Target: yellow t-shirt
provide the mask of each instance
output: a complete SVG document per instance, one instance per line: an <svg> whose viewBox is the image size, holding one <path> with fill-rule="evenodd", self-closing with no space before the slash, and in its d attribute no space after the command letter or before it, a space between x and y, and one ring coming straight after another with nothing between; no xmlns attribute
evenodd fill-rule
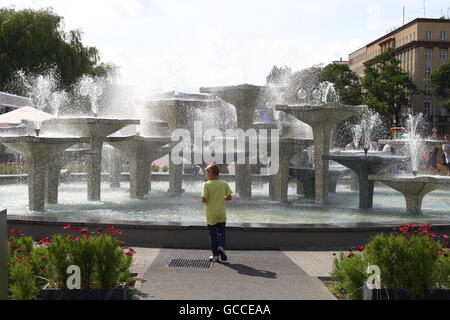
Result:
<svg viewBox="0 0 450 320"><path fill-rule="evenodd" d="M225 181L221 180L209 180L203 184L201 196L208 200L205 206L205 210L207 222L208 225L214 225L219 223L226 222L227 218L226 217L225 202L224 198L231 195L232 192L229 186Z"/></svg>

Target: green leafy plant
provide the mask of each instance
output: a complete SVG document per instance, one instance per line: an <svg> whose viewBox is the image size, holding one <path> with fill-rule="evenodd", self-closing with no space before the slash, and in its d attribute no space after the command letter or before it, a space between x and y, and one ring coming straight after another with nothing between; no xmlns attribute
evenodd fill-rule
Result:
<svg viewBox="0 0 450 320"><path fill-rule="evenodd" d="M367 275L366 271L368 263L366 253L356 253L350 252L348 255L341 252L339 258L334 259L331 275L332 280L336 282L333 291L336 295L343 294L345 295L347 299L354 300L362 299L363 283L367 278Z"/></svg>
<svg viewBox="0 0 450 320"><path fill-rule="evenodd" d="M67 269L69 266L74 264L73 257L74 242L72 236L68 235L61 235L57 234L52 237L52 241L48 248L49 256L51 262L55 268L55 283L58 288L63 288L66 284L68 276L67 273Z"/></svg>
<svg viewBox="0 0 450 320"><path fill-rule="evenodd" d="M34 300L38 297L40 289L35 282L33 273L31 265L28 261L19 259L15 262L9 265L10 283L10 298L13 300Z"/></svg>
<svg viewBox="0 0 450 320"><path fill-rule="evenodd" d="M343 293L350 299L362 299L362 287L369 275L364 272L369 265L377 265L381 271L381 287L405 290L413 298L421 298L431 290L442 288L449 288L450 280L450 261L448 248L448 236L430 232L432 225L420 226L411 224L400 227L400 234L396 233L388 235L381 234L374 237L365 247L361 246L356 247L359 252L346 254L341 253L340 257L335 259L331 275L335 283L333 291L337 293Z"/></svg>
<svg viewBox="0 0 450 320"><path fill-rule="evenodd" d="M83 237L75 238L73 246L73 263L80 267L81 275L81 284L82 288L90 288L93 277L96 260L96 248L94 243L89 236Z"/></svg>
<svg viewBox="0 0 450 320"><path fill-rule="evenodd" d="M170 169L166 166L163 166L161 170L163 172L168 172L169 170Z"/></svg>
<svg viewBox="0 0 450 320"><path fill-rule="evenodd" d="M102 288L112 288L117 281L121 272L120 266L121 267L123 256L123 251L119 247L119 241L110 235L101 235L96 237L92 240L96 250L95 257L96 268L95 281L98 286Z"/></svg>

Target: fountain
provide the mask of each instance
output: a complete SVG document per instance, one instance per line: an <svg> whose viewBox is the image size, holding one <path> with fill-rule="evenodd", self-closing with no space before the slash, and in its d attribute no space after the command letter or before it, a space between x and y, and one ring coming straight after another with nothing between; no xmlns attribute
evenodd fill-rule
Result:
<svg viewBox="0 0 450 320"><path fill-rule="evenodd" d="M314 149L315 181L315 188L316 202L320 204L326 203L328 199L329 173L329 162L322 158L322 155L329 154L331 135L332 130L342 121L356 114L362 113L367 110L367 106L351 106L345 105L335 102L326 102L328 89L323 92L314 91L314 105L308 105L304 103L297 105L277 105L276 110L285 112L294 116L298 119L308 124L312 127L315 145ZM306 97L303 93L299 93L299 99Z"/></svg>
<svg viewBox="0 0 450 320"><path fill-rule="evenodd" d="M418 215L421 214L421 210L423 198L429 193L445 185L450 185L450 177L446 176L424 175L419 175L395 175L393 176L389 175L370 175L368 178L372 181L378 181L403 194L405 198L407 211L409 213Z"/></svg>
<svg viewBox="0 0 450 320"><path fill-rule="evenodd" d="M34 211L43 211L45 206L45 199L55 199L54 191L56 187L56 193L57 191L58 182L48 178L56 164L59 156L64 150L75 144L85 142L83 138L67 137L45 137L21 136L11 137L1 136L0 142L12 150L24 156L27 166L28 180L29 210Z"/></svg>
<svg viewBox="0 0 450 320"><path fill-rule="evenodd" d="M199 109L204 109L212 104L216 103L216 100L211 99L209 96L196 94L187 94L175 92L171 92L152 96L152 100L148 101L145 106L148 112L157 120L161 120L166 122L169 128L169 132L173 132L177 129L187 129L192 133L194 130L194 124L195 112ZM173 195L179 195L183 192L182 183L183 165L173 163L171 157L169 157L169 193ZM170 141L170 152L178 143L178 141Z"/></svg>
<svg viewBox="0 0 450 320"><path fill-rule="evenodd" d="M407 213L420 214L423 199L425 195L437 189L441 186L450 184L450 177L427 175L419 175L419 164L421 156L427 148L442 146L447 141L429 140L423 139L420 133L424 125L423 116L422 114L415 115L409 114L406 123L406 132L401 139L395 140L381 140L380 143L387 143L401 153L409 154L411 159L411 167L412 175L395 175L391 176L379 175L370 175L369 180L378 181L402 193L405 197L407 209Z"/></svg>
<svg viewBox="0 0 450 320"><path fill-rule="evenodd" d="M246 131L252 128L256 108L261 94L265 87L257 86L246 84L241 84L243 85L219 87L206 87L200 88L200 93L208 93L218 97L224 101L235 106L236 109L238 129ZM239 194L241 198L250 198L252 194L252 180L251 165L247 164L236 164L236 190Z"/></svg>
<svg viewBox="0 0 450 320"><path fill-rule="evenodd" d="M424 120L422 114L415 115L409 114L406 123L406 131L400 139L387 140L385 139L379 140L379 144L387 144L396 150L396 153L404 155L410 155L412 161L413 171L417 172L418 168L420 154L427 150L431 150L435 147L440 147L448 142L444 140L424 139L420 134L424 125Z"/></svg>
<svg viewBox="0 0 450 320"><path fill-rule="evenodd" d="M340 155L323 155L321 159L335 161L353 170L358 175L359 189L359 208L366 209L372 208L373 202L374 182L368 179L369 175L373 174L392 165L402 161L406 161L408 158L403 156L389 155L370 155L360 154L344 155L338 154Z"/></svg>
<svg viewBox="0 0 450 320"><path fill-rule="evenodd" d="M101 164L103 143L107 136L121 129L126 126L133 124L138 124L141 122L136 119L123 119L80 117L59 117L43 121L42 126L42 130L46 130L50 132L59 131L69 135L73 135L83 137L87 137L90 144L92 153L89 162L87 175L88 195L88 201L101 201L100 191L101 177Z"/></svg>
<svg viewBox="0 0 450 320"><path fill-rule="evenodd" d="M154 135L148 135L144 136L140 133L135 135L125 137L119 136L111 136L106 139L107 143L121 151L127 159L130 165L130 198L135 199L143 199L144 195L150 191L150 185L151 173L150 169L151 163L163 155L159 148L169 143L170 139L166 122L158 121L149 121L144 124L155 129ZM149 133L148 129L143 132Z"/></svg>

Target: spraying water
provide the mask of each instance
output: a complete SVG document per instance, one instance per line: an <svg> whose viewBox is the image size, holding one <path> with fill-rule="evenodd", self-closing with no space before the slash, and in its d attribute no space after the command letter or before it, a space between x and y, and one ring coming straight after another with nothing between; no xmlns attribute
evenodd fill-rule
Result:
<svg viewBox="0 0 450 320"><path fill-rule="evenodd" d="M415 177L418 173L420 160L423 152L423 145L420 140L422 140L420 133L423 127L424 123L423 113L421 113L415 116L409 113L406 123L406 132L403 136L403 138L408 140L409 150L408 150L410 154L411 158L412 170Z"/></svg>
<svg viewBox="0 0 450 320"><path fill-rule="evenodd" d="M89 98L91 105L91 109L94 117L98 117L98 102L100 97L103 93L102 85L99 80L88 76L84 76L79 82L79 93L83 96L85 96Z"/></svg>
<svg viewBox="0 0 450 320"><path fill-rule="evenodd" d="M362 119L360 123L360 128L363 140L364 145L363 146L364 151L366 155L369 150L371 146L371 142L375 131L378 128L382 125L382 122L378 113L369 110L369 111L363 114Z"/></svg>

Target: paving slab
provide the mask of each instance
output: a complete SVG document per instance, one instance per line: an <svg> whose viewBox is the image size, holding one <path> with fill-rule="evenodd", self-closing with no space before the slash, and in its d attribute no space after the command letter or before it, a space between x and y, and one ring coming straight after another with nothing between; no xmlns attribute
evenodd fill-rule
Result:
<svg viewBox="0 0 450 320"><path fill-rule="evenodd" d="M140 288L140 299L159 300L170 300L174 299L181 300L335 300L334 296L330 293L320 280L309 275L290 258L281 251L227 251L228 262L212 263L209 268L193 268L167 267L172 259L186 259L207 260L211 253L207 250L161 249L145 273Z"/></svg>

